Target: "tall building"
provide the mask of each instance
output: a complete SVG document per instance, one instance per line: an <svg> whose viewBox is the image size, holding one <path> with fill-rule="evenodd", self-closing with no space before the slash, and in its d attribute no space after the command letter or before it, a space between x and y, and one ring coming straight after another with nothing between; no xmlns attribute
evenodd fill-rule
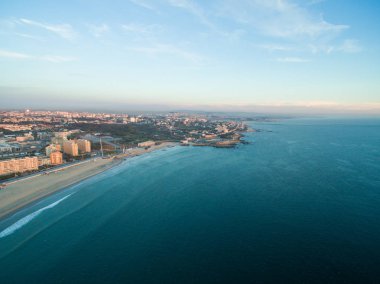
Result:
<svg viewBox="0 0 380 284"><path fill-rule="evenodd" d="M78 156L78 144L73 140L66 140L63 145L63 149L64 153L65 153L72 156Z"/></svg>
<svg viewBox="0 0 380 284"><path fill-rule="evenodd" d="M78 147L80 152L83 153L90 153L91 151L91 142L88 140L82 139L78 139L80 140L77 140Z"/></svg>
<svg viewBox="0 0 380 284"><path fill-rule="evenodd" d="M0 175L10 174L12 173L16 173L34 170L38 170L38 158L36 157L27 157L25 158L0 161Z"/></svg>
<svg viewBox="0 0 380 284"><path fill-rule="evenodd" d="M50 161L52 165L59 165L63 163L62 153L58 151L54 152L53 151L50 155Z"/></svg>

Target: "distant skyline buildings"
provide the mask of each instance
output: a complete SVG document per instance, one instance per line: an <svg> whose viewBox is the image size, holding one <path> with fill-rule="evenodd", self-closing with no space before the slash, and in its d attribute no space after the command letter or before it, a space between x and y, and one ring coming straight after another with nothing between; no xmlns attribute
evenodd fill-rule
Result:
<svg viewBox="0 0 380 284"><path fill-rule="evenodd" d="M0 108L66 109L159 111L174 110L238 111L279 113L324 114L380 114L380 32L377 28L380 1L330 0L319 1L283 0L243 0L239 1L221 0L214 1L180 0L81 1L73 0L62 2L14 0L1 2L0 7Z"/></svg>

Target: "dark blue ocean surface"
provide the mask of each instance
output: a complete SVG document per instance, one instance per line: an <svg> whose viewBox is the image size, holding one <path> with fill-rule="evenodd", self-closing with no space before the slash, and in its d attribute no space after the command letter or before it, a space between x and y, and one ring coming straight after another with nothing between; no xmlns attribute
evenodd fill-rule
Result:
<svg viewBox="0 0 380 284"><path fill-rule="evenodd" d="M252 124L253 128L260 128L263 132L247 133L246 138L251 144L232 149L220 149L201 147L177 147L130 159L120 166L48 198L0 223L0 283L380 283L380 120L367 120L295 119L273 123Z"/></svg>

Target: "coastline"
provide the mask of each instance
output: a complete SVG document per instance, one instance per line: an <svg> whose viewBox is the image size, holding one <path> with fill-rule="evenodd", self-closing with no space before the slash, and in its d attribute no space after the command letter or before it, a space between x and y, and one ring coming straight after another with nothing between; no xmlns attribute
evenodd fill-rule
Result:
<svg viewBox="0 0 380 284"><path fill-rule="evenodd" d="M109 158L104 159L100 158L66 168L58 169L57 171L53 171L48 175L41 175L23 179L12 183L0 191L0 220L5 219L20 210L42 199L92 177L96 175L104 172L121 164L124 159L142 155L150 152L168 147L172 147L178 144L171 142L164 142L162 143L151 147L147 149L143 148L137 148L133 149L127 154L122 154Z"/></svg>

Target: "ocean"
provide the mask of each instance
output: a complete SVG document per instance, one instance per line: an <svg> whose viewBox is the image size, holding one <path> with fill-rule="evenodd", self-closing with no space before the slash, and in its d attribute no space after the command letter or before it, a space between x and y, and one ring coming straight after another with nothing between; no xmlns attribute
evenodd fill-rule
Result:
<svg viewBox="0 0 380 284"><path fill-rule="evenodd" d="M314 119L310 118L282 120L264 123L251 123L252 127L261 131L245 134L245 140L250 143L233 149L220 149L205 147L174 147L129 159L112 169L44 199L0 222L0 283L7 283L380 283L380 119Z"/></svg>

